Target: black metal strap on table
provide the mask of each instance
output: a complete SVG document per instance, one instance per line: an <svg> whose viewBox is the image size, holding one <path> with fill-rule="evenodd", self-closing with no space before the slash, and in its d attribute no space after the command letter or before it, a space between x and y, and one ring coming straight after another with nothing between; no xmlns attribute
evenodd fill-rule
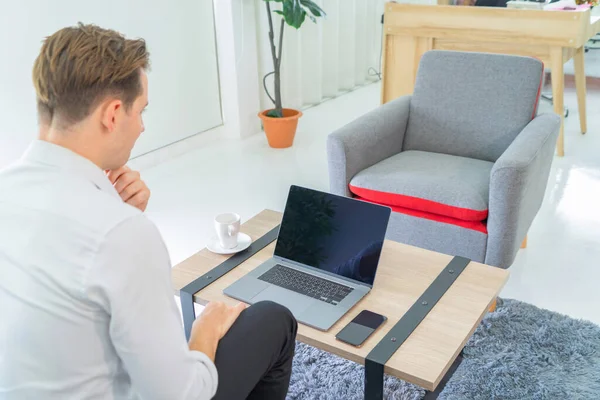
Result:
<svg viewBox="0 0 600 400"><path fill-rule="evenodd" d="M253 256L276 239L279 231L279 225L255 241L245 250L232 256L205 274L199 277L180 290L180 299L186 337L189 341L192 325L195 319L194 303L193 296Z"/></svg>
<svg viewBox="0 0 600 400"><path fill-rule="evenodd" d="M471 260L461 257L454 257L451 261L398 322L389 332L373 349L367 356L365 360L365 400L383 400L384 367L386 363L423 320L463 271ZM448 372L450 376L458 366L463 357L459 356L452 367ZM439 394L440 386L432 393L434 398Z"/></svg>

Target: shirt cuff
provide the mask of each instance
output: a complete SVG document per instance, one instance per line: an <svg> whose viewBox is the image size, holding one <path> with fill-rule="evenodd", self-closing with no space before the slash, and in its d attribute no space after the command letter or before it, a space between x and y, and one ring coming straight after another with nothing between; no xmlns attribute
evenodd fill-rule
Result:
<svg viewBox="0 0 600 400"><path fill-rule="evenodd" d="M207 355L201 352L193 350L189 350L193 358L204 365L208 371L211 379L207 381L207 385L213 384L211 387L207 386L207 390L210 394L210 398L214 397L216 393L218 385L218 372L214 363Z"/></svg>

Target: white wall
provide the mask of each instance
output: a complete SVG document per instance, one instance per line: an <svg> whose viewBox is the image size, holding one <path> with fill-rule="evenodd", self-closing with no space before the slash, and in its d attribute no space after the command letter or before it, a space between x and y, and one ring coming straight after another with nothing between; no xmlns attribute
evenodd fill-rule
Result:
<svg viewBox="0 0 600 400"><path fill-rule="evenodd" d="M259 86L256 76L258 75L257 66L256 26L254 4L253 0L214 0L219 66L219 75L222 99L224 123L228 137L246 137L260 131L260 123L257 115L260 110L259 97Z"/></svg>
<svg viewBox="0 0 600 400"><path fill-rule="evenodd" d="M132 154L135 157L222 124L212 0L180 0L173 2L162 0L106 0L99 2L76 0L21 0L17 1L1 1L0 14L0 168L19 157L37 133L35 106L35 95L31 81L31 69L44 37L63 27L81 22L95 24L120 31L129 37L143 37L147 42L151 54L150 91L150 104L145 115L146 131L139 140Z"/></svg>

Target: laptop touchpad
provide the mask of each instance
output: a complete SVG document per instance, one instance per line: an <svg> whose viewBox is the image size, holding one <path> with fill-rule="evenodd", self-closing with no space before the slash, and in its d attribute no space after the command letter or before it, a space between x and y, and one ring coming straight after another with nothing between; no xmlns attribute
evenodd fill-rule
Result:
<svg viewBox="0 0 600 400"><path fill-rule="evenodd" d="M316 301L318 301L303 295L301 295L289 290L280 288L272 285L252 298L252 304L261 301L272 301L288 308L296 318Z"/></svg>

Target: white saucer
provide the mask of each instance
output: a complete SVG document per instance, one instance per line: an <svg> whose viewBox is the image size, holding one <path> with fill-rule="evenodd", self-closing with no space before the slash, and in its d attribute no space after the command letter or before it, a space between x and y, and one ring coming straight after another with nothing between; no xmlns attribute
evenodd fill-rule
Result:
<svg viewBox="0 0 600 400"><path fill-rule="evenodd" d="M214 253L221 254L234 254L242 251L248 248L252 242L251 238L247 235L240 232L238 235L238 243L236 247L230 249L226 249L222 248L217 237L213 236L207 246L207 249Z"/></svg>

